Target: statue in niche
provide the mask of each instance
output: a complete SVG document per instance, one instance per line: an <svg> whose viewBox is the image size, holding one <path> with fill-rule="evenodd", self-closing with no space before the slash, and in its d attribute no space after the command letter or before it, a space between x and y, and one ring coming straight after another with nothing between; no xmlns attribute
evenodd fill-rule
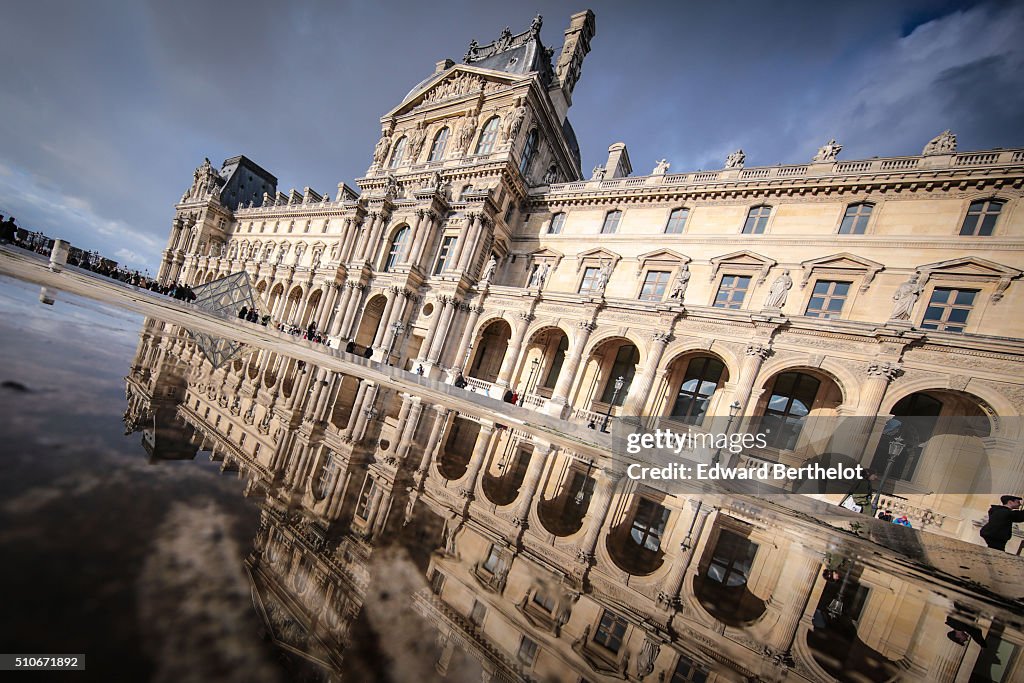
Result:
<svg viewBox="0 0 1024 683"><path fill-rule="evenodd" d="M603 181L606 174L606 170L605 166L595 166L592 172L591 181Z"/></svg>
<svg viewBox="0 0 1024 683"><path fill-rule="evenodd" d="M459 131L458 144L458 152L465 153L468 149L476 130L476 121L474 117L467 115L464 119Z"/></svg>
<svg viewBox="0 0 1024 683"><path fill-rule="evenodd" d="M830 162L835 161L839 153L842 149L842 145L837 143L835 139L833 138L818 150L812 161L815 162Z"/></svg>
<svg viewBox="0 0 1024 683"><path fill-rule="evenodd" d="M607 263L602 265L595 285L595 291L602 292L604 291L610 279L612 268L612 263Z"/></svg>
<svg viewBox="0 0 1024 683"><path fill-rule="evenodd" d="M481 277L481 282L489 283L495 271L497 266L497 262L496 258L492 255L489 260L485 268Z"/></svg>
<svg viewBox="0 0 1024 683"><path fill-rule="evenodd" d="M912 316L913 310L923 289L918 282L918 276L916 273L906 282L900 285L892 297L894 304L890 318L892 320L910 320Z"/></svg>
<svg viewBox="0 0 1024 683"><path fill-rule="evenodd" d="M556 164L552 164L544 175L543 178L543 182L549 185L557 182L558 178L558 172Z"/></svg>
<svg viewBox="0 0 1024 683"><path fill-rule="evenodd" d="M668 159L662 159L657 161L655 166L652 172L652 175L665 175L672 164L666 160Z"/></svg>
<svg viewBox="0 0 1024 683"><path fill-rule="evenodd" d="M739 169L743 168L745 161L745 154L742 149L738 149L727 157L725 165L725 169Z"/></svg>
<svg viewBox="0 0 1024 683"><path fill-rule="evenodd" d="M408 158L411 163L415 164L419 157L426 138L426 134L422 122L419 122L415 129L410 132L408 136L409 154Z"/></svg>
<svg viewBox="0 0 1024 683"><path fill-rule="evenodd" d="M527 108L523 102L522 97L517 100L517 106L513 114L508 117L508 121L505 130L505 139L510 142L514 143L521 129L527 114Z"/></svg>
<svg viewBox="0 0 1024 683"><path fill-rule="evenodd" d="M670 300L682 301L691 276L688 265L684 265L677 276L677 277L669 296Z"/></svg>
<svg viewBox="0 0 1024 683"><path fill-rule="evenodd" d="M775 309L782 309L788 298L788 293L794 284L787 268L779 277L774 280L766 297L764 303L764 308Z"/></svg>
<svg viewBox="0 0 1024 683"><path fill-rule="evenodd" d="M542 263L535 266L530 278L528 285L528 288L542 288L549 274L549 265L546 263Z"/></svg>
<svg viewBox="0 0 1024 683"><path fill-rule="evenodd" d="M924 156L955 153L957 149L957 140L956 135L947 129L931 140L924 148L922 154Z"/></svg>
<svg viewBox="0 0 1024 683"><path fill-rule="evenodd" d="M225 244L221 243L219 250L219 256L220 258L224 258L226 254L226 248Z"/></svg>

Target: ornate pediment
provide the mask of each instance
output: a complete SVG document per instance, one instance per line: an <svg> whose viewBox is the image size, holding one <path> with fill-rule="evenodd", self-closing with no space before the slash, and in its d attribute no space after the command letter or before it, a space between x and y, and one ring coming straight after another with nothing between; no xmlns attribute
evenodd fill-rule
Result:
<svg viewBox="0 0 1024 683"><path fill-rule="evenodd" d="M969 283L981 284L995 281L996 286L991 295L991 300L994 304L1000 300L1011 281L1021 276L1020 270L978 257L968 256L926 265L919 267L918 271L921 275L920 285L924 286L930 279L953 283Z"/></svg>
<svg viewBox="0 0 1024 683"><path fill-rule="evenodd" d="M729 269L755 273L758 275L757 284L763 283L769 270L776 265L776 261L769 258L748 250L742 250L711 259L712 269L710 278L711 282L716 278L720 270L724 267Z"/></svg>
<svg viewBox="0 0 1024 683"><path fill-rule="evenodd" d="M522 78L515 75L502 73L476 67L460 65L437 74L415 88L398 107L386 114L385 118L400 116L413 111L471 96L476 96L483 92L491 92L507 86Z"/></svg>
<svg viewBox="0 0 1024 683"><path fill-rule="evenodd" d="M610 264L612 270L621 258L620 256L606 249L598 247L577 254L577 273L582 268L584 264L592 264L595 262L602 264Z"/></svg>
<svg viewBox="0 0 1024 683"><path fill-rule="evenodd" d="M882 264L847 252L843 252L802 262L803 278L800 284L801 288L805 287L812 277L816 274L843 277L861 277L860 290L865 291L878 273L885 268Z"/></svg>
<svg viewBox="0 0 1024 683"><path fill-rule="evenodd" d="M561 252L548 248L544 248L528 253L529 263L549 263L552 268L556 268L564 256Z"/></svg>
<svg viewBox="0 0 1024 683"><path fill-rule="evenodd" d="M658 249L638 256L637 276L639 276L647 265L652 264L657 264L672 268L676 268L689 263L691 259L684 255L669 249Z"/></svg>

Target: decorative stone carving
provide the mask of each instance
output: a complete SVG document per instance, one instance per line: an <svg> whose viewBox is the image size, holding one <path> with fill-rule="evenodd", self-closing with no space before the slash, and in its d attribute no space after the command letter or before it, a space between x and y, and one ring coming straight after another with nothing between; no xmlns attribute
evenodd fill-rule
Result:
<svg viewBox="0 0 1024 683"><path fill-rule="evenodd" d="M638 678L643 678L649 675L653 672L655 662L660 651L660 645L646 637L636 661L636 673Z"/></svg>
<svg viewBox="0 0 1024 683"><path fill-rule="evenodd" d="M543 288L545 282L549 275L550 267L547 263L542 263L535 266L531 274L530 279L528 284L528 288Z"/></svg>
<svg viewBox="0 0 1024 683"><path fill-rule="evenodd" d="M879 377L884 378L887 382L891 382L902 373L902 365L898 363L880 362L872 362L867 369L868 377Z"/></svg>
<svg viewBox="0 0 1024 683"><path fill-rule="evenodd" d="M426 133L422 122L417 124L416 128L409 132L408 137L408 158L410 163L414 163L418 160L426 138Z"/></svg>
<svg viewBox="0 0 1024 683"><path fill-rule="evenodd" d="M606 168L603 166L595 166L592 172L591 181L603 181L605 177L606 173Z"/></svg>
<svg viewBox="0 0 1024 683"><path fill-rule="evenodd" d="M775 309L779 309L783 307L787 300L789 291L793 285L793 281L787 269L778 277L774 280L766 297L764 303L764 308Z"/></svg>
<svg viewBox="0 0 1024 683"><path fill-rule="evenodd" d="M910 320L912 316L914 308L923 289L918 282L919 277L916 273L906 282L900 285L892 297L894 304L890 318L891 320L902 321Z"/></svg>
<svg viewBox="0 0 1024 683"><path fill-rule="evenodd" d="M474 136L476 129L476 118L467 115L460 124L457 141L457 150L460 154L464 154L467 150Z"/></svg>
<svg viewBox="0 0 1024 683"><path fill-rule="evenodd" d="M672 164L663 158L660 160L656 161L656 165L652 171L652 175L665 175Z"/></svg>
<svg viewBox="0 0 1024 683"><path fill-rule="evenodd" d="M924 148L922 152L922 156L927 156L945 154L951 154L957 152L957 140L956 135L947 129L931 140Z"/></svg>
<svg viewBox="0 0 1024 683"><path fill-rule="evenodd" d="M523 125L527 115L527 108L522 97L516 100L516 107L506 118L505 126L503 131L505 140L514 144Z"/></svg>
<svg viewBox="0 0 1024 683"><path fill-rule="evenodd" d="M388 128L382 129L381 137L375 148L373 160L374 165L379 166L383 163L390 148L391 138ZM264 203L266 204L266 199Z"/></svg>
<svg viewBox="0 0 1024 683"><path fill-rule="evenodd" d="M725 169L742 169L745 162L745 154L742 149L738 149L727 157L725 164Z"/></svg>
<svg viewBox="0 0 1024 683"><path fill-rule="evenodd" d="M682 302L691 276L688 265L684 265L677 275L673 288L669 295L669 299Z"/></svg>
<svg viewBox="0 0 1024 683"><path fill-rule="evenodd" d="M556 164L551 164L546 172L543 177L543 183L549 185L553 183L557 182L558 176L558 170Z"/></svg>
<svg viewBox="0 0 1024 683"><path fill-rule="evenodd" d="M760 356L762 361L767 359L772 353L772 349L768 346L756 344L748 344L745 350L745 355L750 356Z"/></svg>
<svg viewBox="0 0 1024 683"><path fill-rule="evenodd" d="M834 138L820 148L812 160L814 162L830 162L835 161L843 146L837 143Z"/></svg>
<svg viewBox="0 0 1024 683"><path fill-rule="evenodd" d="M487 264L480 278L481 282L485 283L489 283L497 267L497 259L492 255Z"/></svg>

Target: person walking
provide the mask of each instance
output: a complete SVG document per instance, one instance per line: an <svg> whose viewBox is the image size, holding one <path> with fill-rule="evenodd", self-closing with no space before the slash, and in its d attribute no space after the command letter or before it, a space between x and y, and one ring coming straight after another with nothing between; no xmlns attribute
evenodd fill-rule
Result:
<svg viewBox="0 0 1024 683"><path fill-rule="evenodd" d="M980 530L980 534L989 548L1005 551L1006 544L1012 536L1012 524L1024 522L1024 510L1020 510L1023 498L1013 495L1004 495L1000 497L1001 505L992 505L989 510L988 521Z"/></svg>

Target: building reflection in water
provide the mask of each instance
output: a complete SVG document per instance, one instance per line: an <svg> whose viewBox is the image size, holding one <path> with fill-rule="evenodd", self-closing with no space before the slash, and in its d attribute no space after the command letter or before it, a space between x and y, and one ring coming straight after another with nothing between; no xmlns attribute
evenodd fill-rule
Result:
<svg viewBox="0 0 1024 683"><path fill-rule="evenodd" d="M214 370L185 330L148 318L127 380L126 430L139 431L151 460L188 459L204 453L245 480L245 493L262 507L261 526L247 563L255 607L282 656L303 679L322 680L389 676L483 680L810 681L1007 681L1024 679L1022 620L1015 564L998 565L974 545L866 520L867 535L842 533L803 511L752 497L707 493L687 498L639 486L609 462L576 456L518 429L458 414L448 407L258 348Z"/></svg>

